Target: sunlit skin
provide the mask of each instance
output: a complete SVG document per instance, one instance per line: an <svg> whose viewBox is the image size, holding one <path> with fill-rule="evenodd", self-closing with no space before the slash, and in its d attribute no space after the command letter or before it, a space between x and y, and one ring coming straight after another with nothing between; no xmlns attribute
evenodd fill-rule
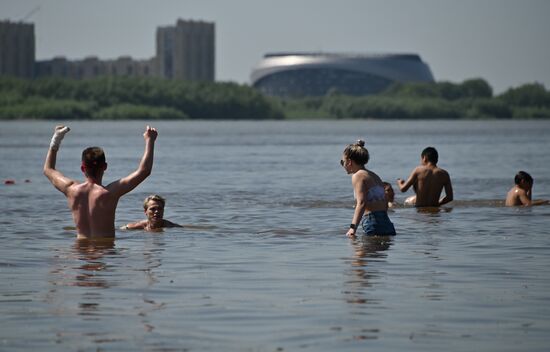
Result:
<svg viewBox="0 0 550 352"><path fill-rule="evenodd" d="M532 191L533 183L523 180L521 180L519 184L512 187L507 194L505 205L508 206L526 206L543 205L550 204L550 200L538 200L532 201Z"/></svg>
<svg viewBox="0 0 550 352"><path fill-rule="evenodd" d="M430 207L441 206L450 202L453 200L453 191L450 177L447 171L438 167L437 165L429 161L424 155L421 159L421 165L414 169L406 181L399 178L397 180L397 185L402 192L406 192L411 186L415 189L416 196L411 197L405 202L418 207ZM440 198L443 188L445 191L445 196Z"/></svg>
<svg viewBox="0 0 550 352"><path fill-rule="evenodd" d="M362 217L365 212L383 211L387 211L388 207L387 201L383 200L372 202L367 202L366 199L368 190L378 184L382 185L382 180L373 172L366 169L365 167L346 157L346 155L342 155L341 164L347 174L352 175L352 184L356 199L356 203L354 213L352 220L352 224L360 224ZM355 237L356 233L356 229L350 228L346 234L349 237Z"/></svg>
<svg viewBox="0 0 550 352"><path fill-rule="evenodd" d="M154 143L157 137L156 129L147 126L143 135L145 142L145 150L137 169L127 176L104 186L102 180L104 173L107 168L107 162L99 166L97 175L91 176L83 165L81 169L85 177L85 181L81 182L68 178L55 168L58 150L50 148L46 157L43 171L45 175L53 185L67 197L69 207L72 213L77 232L77 239L84 239L110 237L115 237L115 213L119 198L137 187L143 180L149 176L152 170L154 151ZM56 131L61 129L65 126L56 126Z"/></svg>

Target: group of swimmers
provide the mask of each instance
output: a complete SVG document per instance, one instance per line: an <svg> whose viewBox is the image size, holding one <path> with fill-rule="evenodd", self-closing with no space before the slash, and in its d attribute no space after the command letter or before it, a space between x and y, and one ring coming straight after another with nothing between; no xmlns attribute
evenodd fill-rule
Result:
<svg viewBox="0 0 550 352"><path fill-rule="evenodd" d="M65 135L70 131L69 127L60 125L55 127L44 165L44 174L54 186L66 196L77 231L77 239L115 237L115 212L120 197L134 189L152 173L155 142L159 132L154 128L147 125L143 134L145 142L145 149L137 169L128 175L105 186L101 183L107 166L104 151L98 147L89 147L83 150L81 168L86 180L81 182L68 178L55 168L58 150ZM354 237L360 225L366 235L391 236L396 234L394 226L388 216L388 207L392 207L394 194L391 184L382 181L379 176L365 167L370 157L364 141L360 140L356 143L345 147L340 163L347 173L351 175L356 205L347 236ZM428 147L421 152L421 164L413 170L407 180L397 179L397 186L404 193L412 186L416 195L406 199L405 204L420 207L437 207L453 201L453 191L450 177L447 171L437 166L438 154L436 148ZM165 200L156 194L146 198L143 204L146 220L128 224L122 229L142 229L148 231L154 231L166 227L183 227L163 218ZM533 177L521 170L515 177L515 186L507 193L506 206L549 204L547 200L532 201ZM440 198L443 189L446 195Z"/></svg>
<svg viewBox="0 0 550 352"><path fill-rule="evenodd" d="M357 228L361 225L366 235L391 236L396 234L394 227L389 218L387 212L389 208L394 206L394 192L390 183L382 181L379 176L365 167L369 160L369 153L363 140L359 140L354 144L348 145L345 149L340 163L347 173L352 175L352 184L356 201L354 214L347 234L350 238L355 236ZM421 154L421 163L411 173L406 181L398 178L396 183L401 192L405 192L412 186L416 195L407 198L403 204L419 207L438 207L453 201L453 190L450 176L447 171L437 166L438 158L438 151L432 147L426 147ZM519 171L515 177L515 184L508 192L505 203L506 206L527 206L549 204L549 200L532 200L533 179L526 171ZM446 196L440 197L444 189Z"/></svg>

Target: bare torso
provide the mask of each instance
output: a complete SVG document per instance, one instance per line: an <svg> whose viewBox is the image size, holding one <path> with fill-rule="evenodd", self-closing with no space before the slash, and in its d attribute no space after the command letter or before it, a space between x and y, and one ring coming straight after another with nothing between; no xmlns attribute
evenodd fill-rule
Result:
<svg viewBox="0 0 550 352"><path fill-rule="evenodd" d="M439 204L441 193L446 184L450 183L450 177L446 171L436 166L427 166L419 166L416 170L416 183L413 185L416 192L416 201L415 205L418 207L434 206L438 206Z"/></svg>
<svg viewBox="0 0 550 352"><path fill-rule="evenodd" d="M89 181L88 182L72 185L68 190L67 194L68 204L72 214L77 230L78 238L109 237L115 237L115 231L114 223L115 219L115 213L119 197L105 187Z"/></svg>

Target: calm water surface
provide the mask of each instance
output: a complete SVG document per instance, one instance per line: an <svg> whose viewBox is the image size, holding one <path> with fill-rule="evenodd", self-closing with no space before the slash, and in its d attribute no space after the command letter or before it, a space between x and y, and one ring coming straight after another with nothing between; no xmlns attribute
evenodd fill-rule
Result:
<svg viewBox="0 0 550 352"><path fill-rule="evenodd" d="M166 218L196 228L170 229L160 234L118 231L116 240L104 243L77 242L64 196L49 184L41 169L55 122L1 122L0 137L0 180L15 179L16 185L0 185L1 215L0 256L0 351L87 351L106 350L129 351L509 351L549 351L550 337L550 206L523 209L502 207L502 201L518 170L524 169L535 177L534 198L550 198L550 121L413 121L214 122L196 121L154 123L159 130L153 175L118 203L117 226L143 218L141 203L147 194L158 193L167 198ZM431 144L440 152L440 165L451 173L456 201L441 211L428 213L401 207L390 214L399 235L390 241L350 240L344 236L352 216L353 196L350 179L338 164L344 145L364 137L372 157L368 166L386 180L405 178L418 163L421 149ZM109 165L105 178L107 183L134 171L143 152L143 121L125 122L68 122L73 130L66 136L58 157L58 168L70 177L82 179L79 168L81 149L94 144L104 147ZM397 194L398 201L412 194Z"/></svg>

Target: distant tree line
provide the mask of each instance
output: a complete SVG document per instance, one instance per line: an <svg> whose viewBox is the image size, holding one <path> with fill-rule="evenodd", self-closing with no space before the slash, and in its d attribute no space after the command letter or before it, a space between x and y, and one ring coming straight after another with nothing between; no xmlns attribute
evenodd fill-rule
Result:
<svg viewBox="0 0 550 352"><path fill-rule="evenodd" d="M470 79L458 84L448 82L426 83L396 83L380 94L360 97L342 95L335 91L329 92L326 96L318 98L284 99L280 101L281 107L289 118L306 118L311 117L334 118L432 119L451 119L468 118L472 119L487 118L550 118L550 93L543 85L536 83L522 85L516 88L512 88L497 96L493 96L492 87L484 79Z"/></svg>
<svg viewBox="0 0 550 352"><path fill-rule="evenodd" d="M151 78L105 77L87 80L75 80L56 78L29 80L1 77L0 82L0 119L114 119L272 119L295 118L337 118L427 119L492 118L550 118L550 93L543 85L536 83L522 85L495 96L490 85L484 79L472 79L459 83L442 82L432 83L396 83L380 94L360 97L343 95L334 89L324 96L295 99L281 99L266 97L251 87L234 83L214 83L175 81Z"/></svg>
<svg viewBox="0 0 550 352"><path fill-rule="evenodd" d="M56 78L43 78L35 80L28 80L0 77L0 119L176 119L284 119L284 113L277 104L250 87L233 83L190 82L150 78L108 77L85 80L76 80Z"/></svg>

